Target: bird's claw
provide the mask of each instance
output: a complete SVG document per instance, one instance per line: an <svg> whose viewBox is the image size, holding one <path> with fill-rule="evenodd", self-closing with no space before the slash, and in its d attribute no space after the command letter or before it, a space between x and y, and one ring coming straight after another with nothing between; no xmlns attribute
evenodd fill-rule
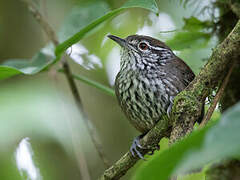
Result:
<svg viewBox="0 0 240 180"><path fill-rule="evenodd" d="M141 149L145 149L145 148L141 146L139 141L141 137L141 136L142 135L138 136L134 139L132 144L130 148L130 151L133 157L135 157L136 154L139 158L140 158L144 160L145 160L145 159L141 153L139 152L138 148Z"/></svg>
<svg viewBox="0 0 240 180"><path fill-rule="evenodd" d="M152 155L153 155L155 150L160 150L160 146L157 144L153 147L148 148L144 147L140 144L140 140L145 134L138 136L134 139L132 144L130 148L130 151L133 157L135 157L136 154L140 159L146 160L145 159L141 153L138 149L142 150L146 150L148 149L151 151L147 154Z"/></svg>

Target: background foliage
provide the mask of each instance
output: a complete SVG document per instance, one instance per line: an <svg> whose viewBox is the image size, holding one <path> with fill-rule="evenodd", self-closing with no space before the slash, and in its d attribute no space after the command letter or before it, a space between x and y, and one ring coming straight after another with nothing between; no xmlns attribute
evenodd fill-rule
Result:
<svg viewBox="0 0 240 180"><path fill-rule="evenodd" d="M174 51L180 57L197 73L204 64L211 53L211 49L218 43L218 37L216 31L216 21L221 15L220 10L207 0L202 1L132 0L127 1L93 0L89 1L73 0L51 0L34 1L42 13L58 34L60 45L55 49L35 20L21 1L11 0L9 1L0 1L0 58L1 62L0 73L1 84L0 89L0 112L1 116L0 121L0 167L0 179L57 179L81 179L83 175L79 170L82 164L87 169L92 179L96 179L104 170L103 165L95 150L81 117L73 102L66 80L59 67L58 62L65 49L70 56L69 61L74 74L86 112L97 129L104 146L104 150L112 163L118 159L129 147L134 136L139 135L131 126L120 110L113 92L114 79L119 68L119 47L106 38L107 33L125 37L131 34L141 34L153 36L167 43ZM238 156L240 145L235 142L239 139L238 130L239 126L238 117L240 113L240 105L238 104L223 115L216 111L209 126L201 130L196 130L192 135L168 149L167 139L161 140L161 150L153 156L149 157L147 162L141 162L122 179L154 179L158 178L165 179L173 173L183 174L179 179L205 179L206 165L201 171L200 167L226 158ZM31 151L36 174L35 178L30 175L26 167L20 166L17 156L17 148L25 137L29 137L27 146ZM184 175L185 171L196 170L189 175ZM23 159L27 156L21 155Z"/></svg>

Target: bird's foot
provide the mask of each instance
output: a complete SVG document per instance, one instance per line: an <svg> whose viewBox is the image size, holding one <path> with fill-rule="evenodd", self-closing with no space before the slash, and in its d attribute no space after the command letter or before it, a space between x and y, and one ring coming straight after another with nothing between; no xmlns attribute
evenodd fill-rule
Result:
<svg viewBox="0 0 240 180"><path fill-rule="evenodd" d="M140 159L146 160L145 159L142 154L138 149L143 150L149 150L151 151L147 154L152 155L153 155L155 150L159 150L160 148L160 146L158 144L153 147L152 146L150 147L143 147L140 143L140 139L145 136L145 134L141 134L143 135L138 136L134 139L132 144L130 148L130 151L133 157L135 157L136 154Z"/></svg>
<svg viewBox="0 0 240 180"><path fill-rule="evenodd" d="M146 149L140 145L140 139L146 134L138 136L135 138L134 138L133 142L130 148L130 151L133 157L135 157L136 154L139 158L144 159L143 155L140 153L138 149Z"/></svg>

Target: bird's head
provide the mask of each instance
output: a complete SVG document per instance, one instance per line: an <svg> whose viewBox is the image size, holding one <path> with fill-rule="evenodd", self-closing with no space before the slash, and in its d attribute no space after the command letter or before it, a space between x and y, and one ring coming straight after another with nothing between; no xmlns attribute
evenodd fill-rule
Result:
<svg viewBox="0 0 240 180"><path fill-rule="evenodd" d="M168 61L172 59L175 56L170 48L162 42L154 38L148 36L136 35L131 35L124 39L121 38L113 35L108 35L108 37L116 42L122 47L121 56L121 66L127 63L139 65L141 67L163 65Z"/></svg>

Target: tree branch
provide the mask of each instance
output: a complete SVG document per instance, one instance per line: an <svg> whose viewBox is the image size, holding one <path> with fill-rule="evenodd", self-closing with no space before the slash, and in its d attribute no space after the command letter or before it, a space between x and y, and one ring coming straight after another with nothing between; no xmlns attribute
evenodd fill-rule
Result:
<svg viewBox="0 0 240 180"><path fill-rule="evenodd" d="M224 41L216 47L211 56L207 64L202 68L200 72L190 84L186 89L176 96L173 107L171 115L171 121L167 120L163 120L159 121L155 128L154 128L145 136L141 142L141 145L146 146L160 141L161 138L169 134L169 127L173 126L171 134L171 141L174 142L188 133L192 131L195 121L200 117L201 113L202 105L205 99L216 86L221 82L228 71L232 64L237 58L240 54L239 47L240 49L240 20L238 22L232 31ZM100 178L102 180L118 179L126 173L139 159L131 156L129 152L128 152L110 168L106 170ZM146 154L147 150L142 153Z"/></svg>
<svg viewBox="0 0 240 180"><path fill-rule="evenodd" d="M83 110L83 107L81 99L72 75L69 65L66 60L66 53L61 61L65 75L67 78L70 88L76 104L82 116L87 129L93 143L99 155L103 162L106 167L109 167L109 163L103 150L103 148L102 144L98 138L97 132L90 121L88 119L86 114ZM26 3L29 9L29 10L38 22L48 36L49 38L54 44L56 47L59 43L59 42L55 32L42 15L36 7L31 0L21 0Z"/></svg>

